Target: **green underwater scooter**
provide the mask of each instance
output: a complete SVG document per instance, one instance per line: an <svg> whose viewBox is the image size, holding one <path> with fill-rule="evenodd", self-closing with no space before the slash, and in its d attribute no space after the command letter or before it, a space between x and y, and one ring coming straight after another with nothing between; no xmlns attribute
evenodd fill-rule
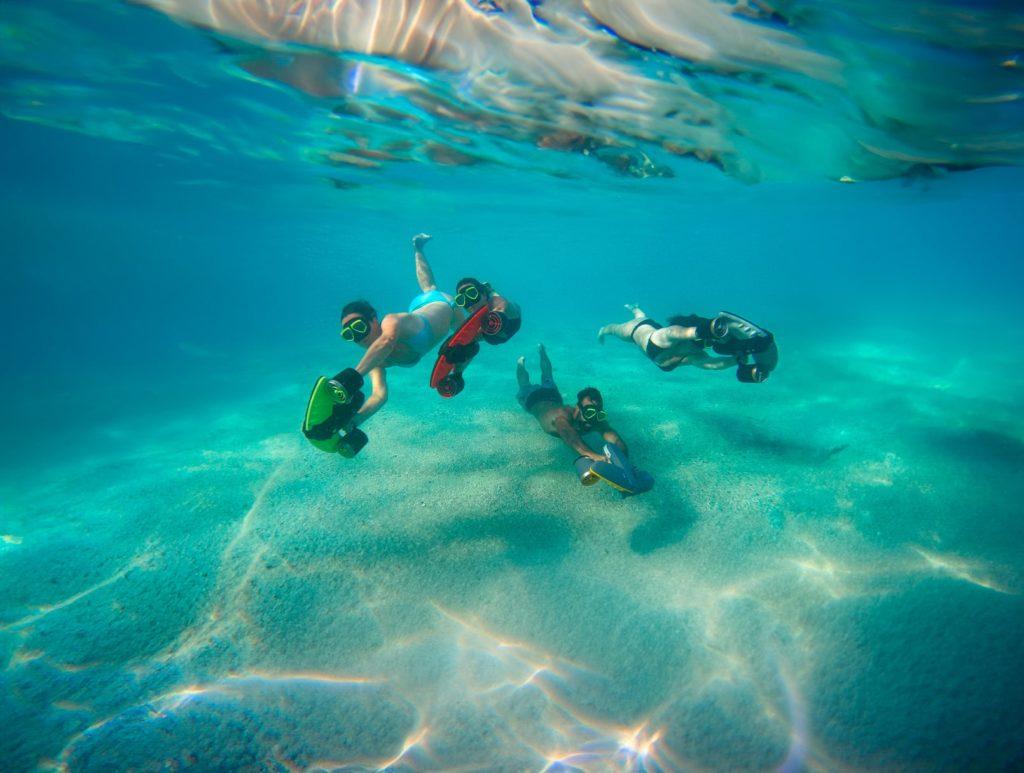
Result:
<svg viewBox="0 0 1024 773"><path fill-rule="evenodd" d="M310 395L301 431L314 447L328 453L337 453L346 458L353 458L368 442L368 436L358 428L344 429L364 401L364 396L358 388L347 391L338 384L338 376L333 379L321 376L317 380Z"/></svg>

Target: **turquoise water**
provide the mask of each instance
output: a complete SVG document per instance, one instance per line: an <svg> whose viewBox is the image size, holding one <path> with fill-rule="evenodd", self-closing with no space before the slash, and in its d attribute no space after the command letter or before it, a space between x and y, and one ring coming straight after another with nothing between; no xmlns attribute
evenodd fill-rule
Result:
<svg viewBox="0 0 1024 773"><path fill-rule="evenodd" d="M0 769L684 770L1017 769L1024 763L1022 558L1024 471L1024 275L1020 12L1008 4L748 3L461 3L444 26L368 3L150 2L152 6L51 0L0 5L0 221L4 237L0 311L6 334L0 427ZM315 451L298 430L313 380L355 363L356 349L337 338L339 306L355 296L398 311L417 293L410 236L433 233L427 252L443 290L468 273L486 279L524 307L524 327L507 346L484 347L457 399L441 400L427 385L432 355L412 369L391 369L389 404L364 426L371 442L353 461ZM663 321L673 313L735 311L773 330L781 364L765 384L739 384L732 372L659 371L632 346L595 338L599 325L626 320L631 301ZM515 359L522 354L535 378L537 344L545 343L564 394L599 386L612 422L656 487L633 499L578 483L571 453L516 405Z"/></svg>

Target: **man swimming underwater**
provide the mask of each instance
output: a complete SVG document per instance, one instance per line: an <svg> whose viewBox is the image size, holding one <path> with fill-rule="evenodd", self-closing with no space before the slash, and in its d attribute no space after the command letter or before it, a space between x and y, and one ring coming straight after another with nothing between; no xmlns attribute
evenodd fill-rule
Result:
<svg viewBox="0 0 1024 773"><path fill-rule="evenodd" d="M624 454L628 453L627 446L619 434L608 424L601 393L595 387L588 387L578 392L576 405L571 408L565 405L559 390L553 379L552 367L544 346L539 345L539 356L541 371L541 380L539 384L532 384L523 357L518 358L516 371L519 388L517 399L524 409L536 418L541 427L550 435L558 437L576 453L596 462L604 462L607 457L594 451L582 440L582 435L598 431L606 442L616 444Z"/></svg>
<svg viewBox="0 0 1024 773"><path fill-rule="evenodd" d="M678 367L688 365L707 370L721 370L737 367L737 376L740 381L751 383L761 383L777 365L778 355L773 334L729 312L724 312L711 319L692 314L669 317L667 326L662 326L646 315L644 311L634 304L625 304L632 313L633 319L625 323L604 325L598 332L598 340L603 344L605 336L612 335L622 340L634 343L663 371L671 371ZM706 351L707 347L724 356L712 357Z"/></svg>
<svg viewBox="0 0 1024 773"><path fill-rule="evenodd" d="M384 405L388 397L386 367L413 367L444 338L454 324L466 317L450 296L438 290L432 270L422 249L432 237L421 233L413 238L415 265L420 294L413 298L406 312L389 313L380 319L373 306L364 300L356 300L346 304L341 313L341 335L344 340L355 343L366 350L358 365L338 373L330 382L343 402L351 402L360 392L364 376L369 375L372 391L352 418L349 427L357 427L368 419Z"/></svg>

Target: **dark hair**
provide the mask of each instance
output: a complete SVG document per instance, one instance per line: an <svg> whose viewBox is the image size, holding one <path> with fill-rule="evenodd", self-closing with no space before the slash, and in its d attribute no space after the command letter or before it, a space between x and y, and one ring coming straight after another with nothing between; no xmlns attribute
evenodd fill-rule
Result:
<svg viewBox="0 0 1024 773"><path fill-rule="evenodd" d="M596 388L588 386L577 393L577 403L581 402L585 397L589 397L599 406L603 406L603 398L600 392Z"/></svg>
<svg viewBox="0 0 1024 773"><path fill-rule="evenodd" d="M350 314L356 313L369 318L376 318L377 314L375 310L370 303L365 300L359 299L348 303L344 306L341 312L341 319Z"/></svg>
<svg viewBox="0 0 1024 773"><path fill-rule="evenodd" d="M702 319L697 314L690 314L688 315L676 315L669 317L667 321L669 326L696 327Z"/></svg>
<svg viewBox="0 0 1024 773"><path fill-rule="evenodd" d="M464 277L458 281L455 285L456 289L463 286L472 284L477 286L482 287L484 283L472 277Z"/></svg>

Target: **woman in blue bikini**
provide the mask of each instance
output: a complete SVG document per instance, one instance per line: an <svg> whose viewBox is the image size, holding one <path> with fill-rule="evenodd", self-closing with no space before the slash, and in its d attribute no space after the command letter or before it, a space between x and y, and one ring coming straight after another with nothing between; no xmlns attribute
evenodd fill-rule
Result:
<svg viewBox="0 0 1024 773"><path fill-rule="evenodd" d="M366 300L357 300L344 305L341 316L341 338L367 349L357 366L346 371L361 386L362 377L368 375L372 386L372 391L352 420L352 427L359 426L384 405L388 395L385 369L392 366L411 367L430 351L458 324L465 318L465 313L455 305L451 297L437 289L432 270L423 252L423 246L432 238L425 233L413 237L416 273L421 292L411 302L407 312L390 313L379 319L376 310Z"/></svg>

